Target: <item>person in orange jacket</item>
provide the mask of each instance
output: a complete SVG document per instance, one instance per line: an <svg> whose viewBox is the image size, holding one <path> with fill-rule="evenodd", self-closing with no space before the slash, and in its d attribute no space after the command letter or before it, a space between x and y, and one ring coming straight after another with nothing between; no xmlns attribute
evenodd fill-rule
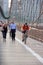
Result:
<svg viewBox="0 0 43 65"><path fill-rule="evenodd" d="M24 35L26 32L27 30L27 36L28 34L29 27L27 23L23 24L23 26L21 28L23 34L22 35L22 41L24 41Z"/></svg>

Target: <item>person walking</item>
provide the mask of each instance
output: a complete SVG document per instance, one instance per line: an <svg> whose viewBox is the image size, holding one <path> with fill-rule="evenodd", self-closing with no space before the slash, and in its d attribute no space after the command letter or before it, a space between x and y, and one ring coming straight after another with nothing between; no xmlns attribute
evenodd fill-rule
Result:
<svg viewBox="0 0 43 65"><path fill-rule="evenodd" d="M15 40L15 36L16 30L16 24L13 22L10 23L10 28L12 40Z"/></svg>
<svg viewBox="0 0 43 65"><path fill-rule="evenodd" d="M3 24L2 25L2 30L3 40L6 41L7 32L8 28L7 30L7 24L5 23Z"/></svg>

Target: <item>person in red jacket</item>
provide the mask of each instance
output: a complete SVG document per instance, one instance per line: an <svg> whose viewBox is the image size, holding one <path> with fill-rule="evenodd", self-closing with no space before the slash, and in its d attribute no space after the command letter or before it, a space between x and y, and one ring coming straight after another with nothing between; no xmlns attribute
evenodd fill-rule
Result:
<svg viewBox="0 0 43 65"><path fill-rule="evenodd" d="M27 36L28 34L29 27L27 23L25 23L22 27L22 33L23 33L22 37L22 41L24 41L24 35L26 32L27 30Z"/></svg>

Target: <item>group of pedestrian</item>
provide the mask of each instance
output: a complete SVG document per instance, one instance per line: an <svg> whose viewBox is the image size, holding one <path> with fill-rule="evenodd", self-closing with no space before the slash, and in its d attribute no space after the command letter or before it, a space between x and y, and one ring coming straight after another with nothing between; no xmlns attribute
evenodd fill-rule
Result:
<svg viewBox="0 0 43 65"><path fill-rule="evenodd" d="M7 23L3 23L2 26L2 31L1 29L2 32L3 40L6 41L7 34L8 30L8 26L9 27L12 40L15 40L15 36L16 30L16 24L13 22L12 22L8 24Z"/></svg>
<svg viewBox="0 0 43 65"><path fill-rule="evenodd" d="M9 27L10 34L10 38L11 36L12 41L15 40L16 31L16 27L17 27L15 23L13 21L9 23L2 23L2 32L3 40L5 40L6 42L6 40L8 29ZM27 30L27 35L28 37L28 33L29 27L27 23L23 24L24 25L20 28L22 28L22 41L24 41L24 35L26 32Z"/></svg>

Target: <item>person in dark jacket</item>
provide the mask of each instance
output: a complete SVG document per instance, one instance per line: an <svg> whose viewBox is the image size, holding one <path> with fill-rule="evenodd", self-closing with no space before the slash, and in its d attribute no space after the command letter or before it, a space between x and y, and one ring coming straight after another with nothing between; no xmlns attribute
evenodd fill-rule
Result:
<svg viewBox="0 0 43 65"><path fill-rule="evenodd" d="M2 31L3 39L7 40L6 39L7 31L7 24L3 24L2 27L3 28Z"/></svg>

